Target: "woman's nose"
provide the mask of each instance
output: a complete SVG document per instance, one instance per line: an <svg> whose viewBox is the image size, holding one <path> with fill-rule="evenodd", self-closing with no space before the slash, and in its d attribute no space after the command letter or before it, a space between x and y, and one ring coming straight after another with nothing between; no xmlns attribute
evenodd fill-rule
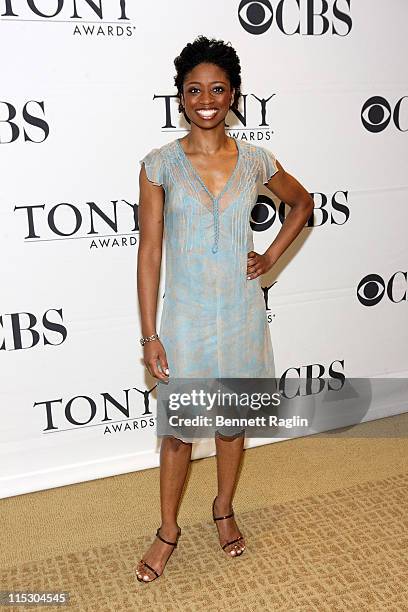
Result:
<svg viewBox="0 0 408 612"><path fill-rule="evenodd" d="M201 94L200 99L200 103L205 104L210 104L213 100L213 96L211 91L202 91Z"/></svg>

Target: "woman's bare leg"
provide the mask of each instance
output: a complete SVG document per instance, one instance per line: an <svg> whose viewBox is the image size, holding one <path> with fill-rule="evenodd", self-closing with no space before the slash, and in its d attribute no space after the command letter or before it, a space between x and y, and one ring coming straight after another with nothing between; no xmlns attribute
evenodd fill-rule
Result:
<svg viewBox="0 0 408 612"><path fill-rule="evenodd" d="M169 436L162 439L160 454L160 488L161 520L160 535L166 540L175 543L178 531L177 516L180 499L191 459L192 444L183 442L176 438ZM161 574L170 555L174 548L164 543L156 537L143 558L149 564ZM136 572L143 580L149 581L155 578L154 573L139 562Z"/></svg>
<svg viewBox="0 0 408 612"><path fill-rule="evenodd" d="M228 438L217 433L215 436L217 464L218 491L214 506L215 516L223 516L231 513L232 509L232 502L238 478L238 473L243 453L244 441L244 433L234 438ZM222 520L216 522L220 538L220 544L223 545L228 541L232 541L242 535L237 526L234 517L228 519ZM233 556L241 554L245 548L245 541L243 539L238 542L225 548L225 551Z"/></svg>

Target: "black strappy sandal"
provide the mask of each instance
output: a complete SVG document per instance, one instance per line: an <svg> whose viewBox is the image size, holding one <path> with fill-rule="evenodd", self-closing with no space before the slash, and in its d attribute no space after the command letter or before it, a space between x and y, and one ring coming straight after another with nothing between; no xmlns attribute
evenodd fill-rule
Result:
<svg viewBox="0 0 408 612"><path fill-rule="evenodd" d="M217 496L216 496L213 501L212 510L213 519L214 523L216 521L230 518L234 516L234 511L227 515L218 517L215 517L214 509L215 503ZM233 540L226 543L222 546L221 547L224 551L226 547L227 547L240 541L244 539L244 538L241 534L241 536ZM241 556L245 550L245 548L239 553L234 554L236 555L231 555L231 551L226 553L228 556L233 558Z"/></svg>
<svg viewBox="0 0 408 612"><path fill-rule="evenodd" d="M163 574L160 574L152 567L145 561L142 558L139 563L141 563L155 574L156 577L148 580L147 581L137 575L136 570L135 572L138 581L144 583L148 583L153 581L160 577ZM166 540L160 535L159 530L160 532L160 526L157 530L155 535L163 542L173 547L173 550L177 547L178 541L181 534L181 529L179 528L177 536L175 542L170 542ZM166 562L167 563L173 551L169 555L169 556Z"/></svg>

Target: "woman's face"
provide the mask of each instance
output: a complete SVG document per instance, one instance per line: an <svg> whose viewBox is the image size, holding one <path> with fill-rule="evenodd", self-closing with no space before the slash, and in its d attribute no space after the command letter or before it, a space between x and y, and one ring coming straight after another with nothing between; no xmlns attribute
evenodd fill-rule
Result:
<svg viewBox="0 0 408 612"><path fill-rule="evenodd" d="M201 128L213 128L224 120L233 101L234 97L234 91L231 87L228 76L224 70L215 64L209 63L200 63L189 72L186 76L183 85L183 91L181 99L186 114L191 122Z"/></svg>

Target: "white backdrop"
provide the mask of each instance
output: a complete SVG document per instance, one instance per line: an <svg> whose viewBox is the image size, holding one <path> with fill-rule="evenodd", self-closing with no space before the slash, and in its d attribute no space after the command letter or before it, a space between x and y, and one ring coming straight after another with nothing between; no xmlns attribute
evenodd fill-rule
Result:
<svg viewBox="0 0 408 612"><path fill-rule="evenodd" d="M207 4L194 0L158 0L148 3L112 0L92 4L83 0L1 0L1 56L0 145L2 176L0 184L1 268L0 353L1 382L0 497L5 497L155 466L160 462L155 434L155 389L143 365L136 286L138 176L140 160L148 151L186 133L175 99L173 58L199 33L231 41L241 59L246 116L229 118L230 135L270 148L285 168L315 196L314 227L306 227L260 285L270 287L266 305L278 377L290 370L300 376L329 375L330 367L348 377L404 377L408 374L407 329L408 210L407 206L408 88L406 67L408 6L404 0L358 0L330 0L322 17L322 0L226 0ZM280 203L266 190L253 212L254 246L259 253L268 246L282 225L275 211ZM369 419L407 410L404 405L373 407L365 417ZM194 446L193 457L210 455L214 450L211 440ZM248 447L268 440L249 440Z"/></svg>

